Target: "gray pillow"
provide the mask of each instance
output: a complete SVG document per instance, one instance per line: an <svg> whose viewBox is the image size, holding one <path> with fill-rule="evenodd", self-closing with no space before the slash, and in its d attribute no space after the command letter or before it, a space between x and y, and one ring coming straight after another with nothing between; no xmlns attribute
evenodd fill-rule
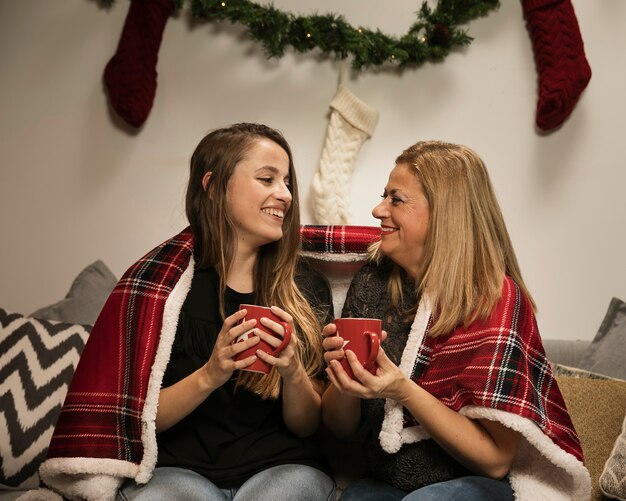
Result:
<svg viewBox="0 0 626 501"><path fill-rule="evenodd" d="M71 323L93 325L97 318L107 298L118 281L109 268L99 259L83 269L74 280L66 297L58 302L35 311L30 316L42 319L53 320Z"/></svg>
<svg viewBox="0 0 626 501"><path fill-rule="evenodd" d="M596 336L581 358L580 367L593 372L621 379L626 380L626 303L617 298L612 298L608 310Z"/></svg>

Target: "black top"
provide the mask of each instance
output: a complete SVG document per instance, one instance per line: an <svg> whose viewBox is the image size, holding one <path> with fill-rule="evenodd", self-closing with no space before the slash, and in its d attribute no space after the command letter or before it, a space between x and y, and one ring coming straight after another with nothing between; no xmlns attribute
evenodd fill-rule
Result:
<svg viewBox="0 0 626 501"><path fill-rule="evenodd" d="M404 444L398 452L390 454L383 450L380 444L379 435L385 412L385 399L365 399L361 401L363 425L363 448L370 475L397 488L407 491L411 491L430 484L474 474L449 455L432 439L423 440L416 443ZM387 338L381 345L392 362L399 366L404 349L407 342L414 317L414 309L418 302L414 284L403 272L403 301L399 311L388 309L391 302L388 289L388 280L392 270L392 262L384 259L380 264L368 263L355 274L348 292L343 310L343 316L350 317L377 318L382 319L382 329L387 331Z"/></svg>
<svg viewBox="0 0 626 501"><path fill-rule="evenodd" d="M315 437L299 438L290 432L282 419L282 398L265 400L240 386L235 392L235 381L239 373L235 372L229 381L215 391L189 415L170 428L157 435L158 449L157 466L175 466L190 469L202 475L221 488L238 487L259 471L282 464L302 464L317 468L328 473L328 469ZM217 272L212 268L195 271L190 290L182 307L171 355L163 380L163 387L167 387L184 378L206 363L222 325L218 302L219 284ZM316 303L318 312L325 312L322 322L326 323L333 316L328 284L318 277L314 280L306 273L305 287L300 286L302 293ZM240 304L255 304L255 293L241 293L227 288L225 300L226 316L230 315L238 309Z"/></svg>

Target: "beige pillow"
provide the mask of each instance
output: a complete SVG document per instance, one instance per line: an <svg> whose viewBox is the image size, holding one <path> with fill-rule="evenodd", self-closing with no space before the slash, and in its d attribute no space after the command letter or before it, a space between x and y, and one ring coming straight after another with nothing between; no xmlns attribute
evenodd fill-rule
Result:
<svg viewBox="0 0 626 501"><path fill-rule="evenodd" d="M592 501L602 499L602 493L599 486L599 478L605 465L617 438L620 434L626 411L626 381L557 376L557 381L582 446L586 465L590 473L592 481Z"/></svg>
<svg viewBox="0 0 626 501"><path fill-rule="evenodd" d="M613 449L609 458L600 477L600 487L603 493L612 498L622 500L626 500L626 416L622 425L622 432L615 442Z"/></svg>

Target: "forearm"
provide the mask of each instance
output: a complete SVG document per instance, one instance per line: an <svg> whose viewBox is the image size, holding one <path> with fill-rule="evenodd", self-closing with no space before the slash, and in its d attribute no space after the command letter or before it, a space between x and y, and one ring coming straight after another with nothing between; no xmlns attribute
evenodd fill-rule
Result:
<svg viewBox="0 0 626 501"><path fill-rule="evenodd" d="M519 438L517 433L497 423L484 421L484 424L489 426L490 431L478 421L468 418L449 408L421 387L408 379L406 384L410 386L403 404L433 438L445 451L470 470L478 474L494 478L501 478L508 473L518 444Z"/></svg>
<svg viewBox="0 0 626 501"><path fill-rule="evenodd" d="M337 437L344 438L349 436L355 433L359 427L361 416L361 399L340 393L335 386L330 384L322 396L322 418L324 425L334 433Z"/></svg>
<svg viewBox="0 0 626 501"><path fill-rule="evenodd" d="M319 427L321 402L320 390L316 389L314 382L310 379L301 364L294 375L288 378L283 378L282 388L283 408L283 418L285 423L292 433L298 436L304 437L313 434Z"/></svg>
<svg viewBox="0 0 626 501"><path fill-rule="evenodd" d="M198 407L216 388L208 376L204 367L203 367L171 386L161 389L159 396L158 408L156 418L156 433L161 432L169 428L177 423Z"/></svg>

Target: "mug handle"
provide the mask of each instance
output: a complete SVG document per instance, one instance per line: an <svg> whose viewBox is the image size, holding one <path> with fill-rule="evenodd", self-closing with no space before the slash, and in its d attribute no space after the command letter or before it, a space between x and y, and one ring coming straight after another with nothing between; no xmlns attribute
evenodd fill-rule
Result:
<svg viewBox="0 0 626 501"><path fill-rule="evenodd" d="M284 334L283 339L281 343L271 354L273 356L280 354L287 346L291 339L291 328L289 324L281 321L279 324L283 326L284 330Z"/></svg>
<svg viewBox="0 0 626 501"><path fill-rule="evenodd" d="M378 334L374 332L370 331L365 331L364 334L369 340L369 354L368 359L365 366L369 366L374 363L377 357L380 345L380 340Z"/></svg>

